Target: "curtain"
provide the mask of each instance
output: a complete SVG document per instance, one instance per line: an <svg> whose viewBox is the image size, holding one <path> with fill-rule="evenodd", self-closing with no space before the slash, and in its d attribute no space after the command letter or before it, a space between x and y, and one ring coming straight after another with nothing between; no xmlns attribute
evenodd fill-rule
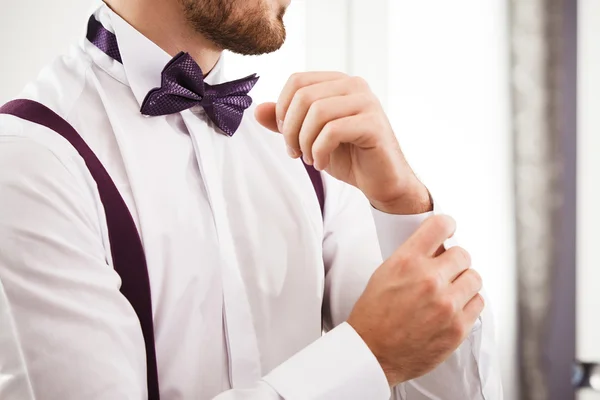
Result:
<svg viewBox="0 0 600 400"><path fill-rule="evenodd" d="M564 307L574 295L574 258L574 249L565 245L574 242L574 187L571 164L575 164L574 155L569 152L576 139L568 124L573 119L568 113L571 107L565 103L568 85L575 85L574 81L568 81L572 61L566 46L574 44L570 38L567 11L576 2L567 0L510 0L511 87L512 91L515 179L516 233L517 238L519 338L519 368L521 400L573 399L569 381L569 368L574 350L574 308Z"/></svg>

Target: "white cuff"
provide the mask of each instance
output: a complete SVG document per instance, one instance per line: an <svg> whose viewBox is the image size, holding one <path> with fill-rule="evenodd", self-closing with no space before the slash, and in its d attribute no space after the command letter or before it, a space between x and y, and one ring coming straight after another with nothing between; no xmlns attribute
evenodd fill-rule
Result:
<svg viewBox="0 0 600 400"><path fill-rule="evenodd" d="M433 211L420 214L404 215L387 214L372 207L372 212L377 232L382 258L384 260L388 259L419 227L427 218L433 215L438 215L443 213L439 205L433 200ZM455 237L450 237L444 244L445 250L454 247L457 243Z"/></svg>
<svg viewBox="0 0 600 400"><path fill-rule="evenodd" d="M363 340L349 324L344 322L279 366L267 375L264 380L278 392L280 396L287 400L328 400L333 399L356 400L388 400L391 394L386 377L377 360Z"/></svg>
<svg viewBox="0 0 600 400"><path fill-rule="evenodd" d="M388 259L396 250L400 246L412 235L425 220L436 212L434 204L434 211L420 214L408 215L403 215L387 214L372 207L372 212L375 224L381 252L382 258L384 260Z"/></svg>

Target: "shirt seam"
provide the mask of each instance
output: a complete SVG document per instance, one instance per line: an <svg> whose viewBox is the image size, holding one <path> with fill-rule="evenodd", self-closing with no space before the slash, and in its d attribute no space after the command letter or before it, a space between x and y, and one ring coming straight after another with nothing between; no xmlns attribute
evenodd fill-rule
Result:
<svg viewBox="0 0 600 400"><path fill-rule="evenodd" d="M65 113L64 120L75 130L70 121L69 122L69 117L73 111L76 105L83 94L86 86L85 82L92 67L92 62L88 58L87 65L84 72L80 91L78 95L74 97L72 103L68 109ZM30 139L50 152L60 163L74 180L76 185L82 189L86 189L80 185L76 176L70 169L62 158L51 147L41 143L34 139ZM57 132L52 129L48 128L50 130L54 133L58 135L62 140L66 141L69 147L80 157L81 156L70 142L65 138Z"/></svg>
<svg viewBox="0 0 600 400"><path fill-rule="evenodd" d="M67 112L65 112L65 119L71 126L71 124L68 120L68 119L79 100L82 96L86 86L86 80L90 71L92 67L92 62L89 58L87 61L87 65L84 72L80 90L79 95L75 96L70 107L69 107Z"/></svg>
<svg viewBox="0 0 600 400"><path fill-rule="evenodd" d="M274 393L276 393L280 400L286 400L272 384L266 380L262 378L261 378L259 382L261 382L265 383L268 387L272 389Z"/></svg>

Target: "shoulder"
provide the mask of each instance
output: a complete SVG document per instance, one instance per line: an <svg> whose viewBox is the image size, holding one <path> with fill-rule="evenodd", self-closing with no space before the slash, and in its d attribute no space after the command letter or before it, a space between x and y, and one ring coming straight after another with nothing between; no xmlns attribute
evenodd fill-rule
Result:
<svg viewBox="0 0 600 400"><path fill-rule="evenodd" d="M44 175L44 168L50 168L45 170L47 172L54 172L66 170L63 162L46 146L36 141L24 136L14 135L0 135L0 175L3 179L1 182L9 176L16 176L20 172L26 172L27 174Z"/></svg>
<svg viewBox="0 0 600 400"><path fill-rule="evenodd" d="M76 169L73 168L47 146L29 138L21 136L0 136L0 190L2 194L0 198L0 203L15 201L21 203L27 199L57 205L61 203L68 203L75 204L88 203L84 182L75 173ZM0 207L3 211L10 210L20 204L3 204L8 207Z"/></svg>
<svg viewBox="0 0 600 400"><path fill-rule="evenodd" d="M90 87L89 74L93 65L89 55L78 46L73 46L68 54L59 56L45 67L44 67L36 78L27 84L17 98L24 98L34 100L43 104L50 108L62 117L67 119L72 109L78 104L78 100L86 89Z"/></svg>
<svg viewBox="0 0 600 400"><path fill-rule="evenodd" d="M84 221L89 226L97 230L97 193L88 170L83 161L69 143L57 133L44 126L9 115L0 115L0 199L0 223L4 228L35 227L47 220L61 215ZM43 95L48 96L51 90L47 90Z"/></svg>
<svg viewBox="0 0 600 400"><path fill-rule="evenodd" d="M92 67L91 59L83 50L77 47L73 47L69 54L60 56L43 68L37 77L28 83L22 91L14 98L32 100L40 103L51 109L62 118L68 121L71 112L86 90L93 90L89 82L89 72ZM52 142L49 137L57 136L42 129L36 124L8 115L0 114L0 137L23 136L28 137L41 144L47 145Z"/></svg>
<svg viewBox="0 0 600 400"><path fill-rule="evenodd" d="M101 215L98 196L93 183L81 174L81 169L72 167L46 146L26 137L12 136L0 136L0 238L16 245L15 240L19 239L19 243L23 245L27 240L38 240L41 236L59 238L59 233L76 229L80 232L89 232L99 244L103 242Z"/></svg>
<svg viewBox="0 0 600 400"><path fill-rule="evenodd" d="M11 115L0 114L0 164L2 168L3 179L7 179L6 173L22 177L26 174L31 176L40 175L39 179L49 175L72 174L81 167L77 153L68 142L55 132L41 125L21 119ZM39 102L52 110L68 122L70 113L86 89L86 78L87 72L91 67L91 62L85 53L79 49L74 49L69 55L60 57L43 69L37 78L28 84L17 98L29 99Z"/></svg>

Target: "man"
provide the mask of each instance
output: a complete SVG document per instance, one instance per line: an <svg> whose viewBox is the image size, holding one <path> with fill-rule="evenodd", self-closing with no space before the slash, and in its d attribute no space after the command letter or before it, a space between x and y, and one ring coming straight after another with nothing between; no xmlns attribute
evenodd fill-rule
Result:
<svg viewBox="0 0 600 400"><path fill-rule="evenodd" d="M286 38L282 20L287 0L108 0L91 18L86 41L50 66L21 96L42 103L70 123L99 159L128 207L143 243L152 302L153 338L150 348L139 311L122 293L126 278L117 274L114 247L123 246L108 222L110 207L92 174L92 166L56 131L13 115L0 115L0 399L216 399L220 400L279 399L502 399L502 392L494 352L492 320L480 294L482 280L470 266L468 252L456 246L444 251L443 243L454 234L455 224L448 216L431 216L434 206L427 191L408 166L382 108L363 80L334 72L299 73L290 78L277 101L244 111L255 77L224 83L221 52L226 49L247 55L276 51ZM320 171L325 194L323 210L319 206L319 179L298 158Z"/></svg>

